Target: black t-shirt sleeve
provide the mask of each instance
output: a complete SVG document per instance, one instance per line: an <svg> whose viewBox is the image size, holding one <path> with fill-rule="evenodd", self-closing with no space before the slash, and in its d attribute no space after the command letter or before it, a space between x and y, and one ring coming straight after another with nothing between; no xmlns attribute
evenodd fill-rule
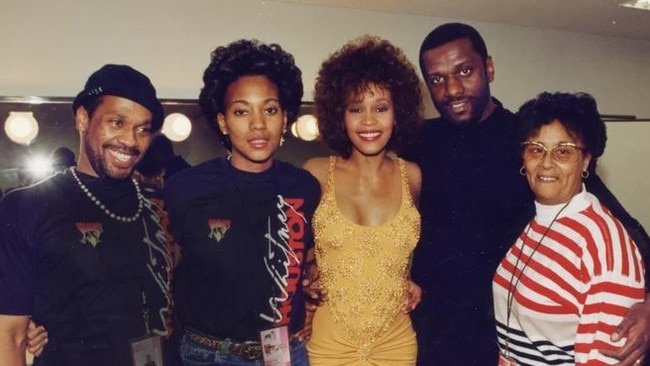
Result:
<svg viewBox="0 0 650 366"><path fill-rule="evenodd" d="M165 203L165 210L167 213L169 221L168 226L168 231L170 235L174 238L174 242L179 246L179 233L178 229L179 225L176 225L182 218L181 212L179 206L178 208L178 203L175 199L176 196L175 191L175 180L171 178L165 186L163 193L163 200Z"/></svg>
<svg viewBox="0 0 650 366"><path fill-rule="evenodd" d="M34 298L33 290L34 286L36 257L33 246L29 239L30 231L28 227L30 220L24 218L24 211L28 207L25 191L13 191L0 202L0 313L11 315L29 315L33 312Z"/></svg>
<svg viewBox="0 0 650 366"><path fill-rule="evenodd" d="M169 179L165 185L163 192L163 200L165 203L165 211L167 212L169 221L168 230L177 245L181 246L181 236L185 213L187 209L186 204L188 195L194 192L198 189L192 182L192 175L194 171L189 169L178 173Z"/></svg>
<svg viewBox="0 0 650 366"><path fill-rule="evenodd" d="M309 219L308 227L309 229L309 234L306 239L306 250L313 249L315 245L312 223L313 215L320 201L321 194L321 190L320 185L317 179L312 176L311 174L307 173L307 184L311 187L310 191L307 196L307 200L309 203L308 213Z"/></svg>

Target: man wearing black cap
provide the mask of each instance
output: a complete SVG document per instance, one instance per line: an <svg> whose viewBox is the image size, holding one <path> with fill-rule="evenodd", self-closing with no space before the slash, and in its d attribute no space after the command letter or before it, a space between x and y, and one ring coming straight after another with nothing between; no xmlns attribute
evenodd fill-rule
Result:
<svg viewBox="0 0 650 366"><path fill-rule="evenodd" d="M146 76L128 66L120 65L106 65L91 75L82 92L78 94L73 103L76 125L80 138L77 166L29 188L12 192L0 204L0 365L25 365L25 337L30 317L47 328L49 343L35 365L131 365L132 341L149 336L163 336L168 334L170 275L172 263L163 228L158 216L159 208L144 197L137 182L130 178L132 171L149 146L152 133L161 128L163 112L154 87ZM155 337L137 345L158 344Z"/></svg>

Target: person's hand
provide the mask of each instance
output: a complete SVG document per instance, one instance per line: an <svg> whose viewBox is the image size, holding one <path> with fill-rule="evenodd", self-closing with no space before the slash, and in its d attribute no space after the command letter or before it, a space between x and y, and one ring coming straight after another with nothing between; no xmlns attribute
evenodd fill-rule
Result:
<svg viewBox="0 0 650 366"><path fill-rule="evenodd" d="M422 295L422 290L420 286L413 282L414 281L409 280L407 286L408 286L405 300L402 307L402 311L405 313L408 313L415 309L421 301Z"/></svg>
<svg viewBox="0 0 650 366"><path fill-rule="evenodd" d="M611 336L611 340L615 342L625 337L627 338L625 344L621 347L615 350L601 350L600 352L605 355L621 361L614 366L638 366L643 365L645 354L650 344L650 300L647 295L646 302L634 304L629 310L624 319L618 326L615 331Z"/></svg>
<svg viewBox="0 0 650 366"><path fill-rule="evenodd" d="M31 319L28 326L27 337L27 350L36 357L41 355L48 341L48 334L46 330L43 326L37 326Z"/></svg>
<svg viewBox="0 0 650 366"><path fill-rule="evenodd" d="M312 327L313 319L315 312L315 308L318 307L314 305L310 307L314 310L307 309L306 314L305 321L302 329L295 333L293 336L294 339L298 339L300 341L307 341L310 339L312 332ZM305 302L308 304L310 302Z"/></svg>
<svg viewBox="0 0 650 366"><path fill-rule="evenodd" d="M327 291L320 286L318 269L315 263L311 263L307 265L302 283L303 287L303 291L307 299L306 306L307 310L312 312L325 301L327 300Z"/></svg>

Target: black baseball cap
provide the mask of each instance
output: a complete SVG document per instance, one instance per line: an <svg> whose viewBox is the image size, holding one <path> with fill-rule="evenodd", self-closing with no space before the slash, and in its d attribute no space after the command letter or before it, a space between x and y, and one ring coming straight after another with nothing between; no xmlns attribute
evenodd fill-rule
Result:
<svg viewBox="0 0 650 366"><path fill-rule="evenodd" d="M156 95L156 91L150 80L147 76L127 65L123 65L107 64L92 74L88 79L83 90L75 98L72 106L74 114L79 106L104 95L111 95L126 98L143 106L151 112L152 116L152 131L156 131L161 128L163 120L163 109L161 104Z"/></svg>

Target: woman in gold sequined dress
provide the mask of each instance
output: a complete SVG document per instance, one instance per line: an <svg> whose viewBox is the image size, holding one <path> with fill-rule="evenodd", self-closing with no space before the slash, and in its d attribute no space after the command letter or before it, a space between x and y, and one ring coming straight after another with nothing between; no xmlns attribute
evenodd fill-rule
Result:
<svg viewBox="0 0 650 366"><path fill-rule="evenodd" d="M316 310L313 320L313 333L308 345L310 365L414 365L417 354L415 334L408 313L414 303L404 303L410 293L409 268L411 254L419 238L420 218L416 205L420 190L421 176L418 166L395 157L388 152L399 152L408 142L421 117L421 98L417 74L402 52L387 41L365 35L347 44L323 63L316 84L315 98L320 130L324 140L337 156L310 159L304 167L319 180L323 193L313 221L316 244L316 259L320 273L320 284L328 293L328 300Z"/></svg>

